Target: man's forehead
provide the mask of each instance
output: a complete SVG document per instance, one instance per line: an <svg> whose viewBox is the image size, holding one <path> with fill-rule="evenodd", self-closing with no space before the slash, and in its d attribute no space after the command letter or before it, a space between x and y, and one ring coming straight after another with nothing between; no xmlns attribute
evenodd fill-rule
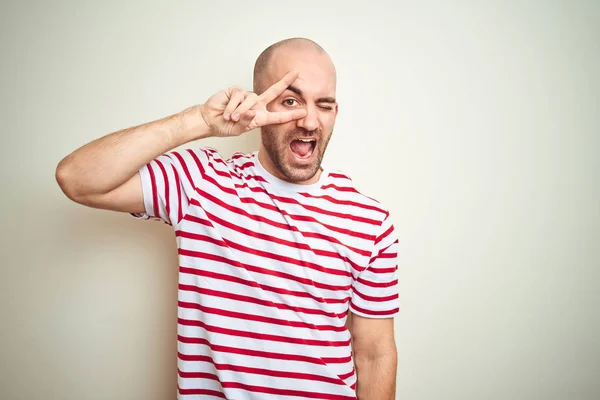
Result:
<svg viewBox="0 0 600 400"><path fill-rule="evenodd" d="M296 71L300 74L292 86L301 90L303 94L312 95L334 95L336 86L336 75L335 70L331 62L326 55L320 55L320 57L306 58L293 56L291 57L278 57L273 59L269 66L267 74L267 87L277 82L287 73L291 71Z"/></svg>
<svg viewBox="0 0 600 400"><path fill-rule="evenodd" d="M287 90L304 97L335 96L336 90L335 85L335 81L331 79L324 80L313 77L299 75L295 82L293 82Z"/></svg>

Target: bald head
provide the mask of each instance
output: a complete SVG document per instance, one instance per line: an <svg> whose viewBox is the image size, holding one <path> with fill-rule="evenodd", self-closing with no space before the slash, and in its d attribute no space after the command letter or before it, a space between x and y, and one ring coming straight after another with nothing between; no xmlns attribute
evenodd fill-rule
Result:
<svg viewBox="0 0 600 400"><path fill-rule="evenodd" d="M279 95L264 105L267 111L277 113L305 109L304 117L285 123L265 125L261 127L261 147L259 151L259 158L267 170L280 179L290 182L310 184L318 181L321 162L333 130L338 110L336 95L336 71L332 60L322 47L310 40L302 38L292 38L275 43L263 51L257 59L254 70L254 92L260 95L290 72L294 73L295 78L293 82L286 82L287 88L282 88ZM307 146L306 141L299 141L299 138L311 138Z"/></svg>
<svg viewBox="0 0 600 400"><path fill-rule="evenodd" d="M254 68L253 81L253 89L255 93L260 94L269 87L273 83L273 77L269 77L270 67L279 62L281 58L287 57L293 54L298 55L299 53L315 55L319 55L328 59L335 74L335 69L328 55L322 47L312 40L304 38L290 38L275 43L266 48L259 56L256 61Z"/></svg>

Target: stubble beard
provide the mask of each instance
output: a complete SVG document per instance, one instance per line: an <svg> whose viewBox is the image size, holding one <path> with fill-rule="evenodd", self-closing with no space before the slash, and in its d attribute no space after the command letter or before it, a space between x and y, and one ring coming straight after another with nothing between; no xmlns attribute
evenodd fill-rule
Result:
<svg viewBox="0 0 600 400"><path fill-rule="evenodd" d="M310 135L306 130L293 130L285 133L284 140L278 140L278 137L283 137L282 133L276 132L268 126L261 127L261 136L262 142L268 156L275 167L285 178L288 181L294 183L307 181L313 178L319 172L324 154L332 135L332 131L326 138L321 134L317 133L318 140L314 150L315 154L313 154L314 160L311 164L301 167L294 167L286 162L286 155L289 150L290 139Z"/></svg>

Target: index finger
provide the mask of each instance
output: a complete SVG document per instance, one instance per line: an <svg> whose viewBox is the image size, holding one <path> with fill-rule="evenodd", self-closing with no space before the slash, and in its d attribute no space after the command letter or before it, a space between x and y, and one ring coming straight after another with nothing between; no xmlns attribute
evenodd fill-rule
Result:
<svg viewBox="0 0 600 400"><path fill-rule="evenodd" d="M244 116L246 118L251 118L251 122L248 126L249 129L253 129L267 125L272 125L281 124L306 117L306 110L301 108L298 109L279 112L271 112L259 110L260 111L252 110L248 111Z"/></svg>
<svg viewBox="0 0 600 400"><path fill-rule="evenodd" d="M275 99L285 91L297 78L299 74L297 71L290 71L280 80L267 89L266 91L259 96L259 101L265 105L269 103Z"/></svg>

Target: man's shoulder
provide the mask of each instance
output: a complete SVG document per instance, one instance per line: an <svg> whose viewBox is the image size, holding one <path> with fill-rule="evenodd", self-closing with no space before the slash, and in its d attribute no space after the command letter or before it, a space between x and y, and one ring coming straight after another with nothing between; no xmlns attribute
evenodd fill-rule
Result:
<svg viewBox="0 0 600 400"><path fill-rule="evenodd" d="M338 197L357 203L358 203L366 209L374 211L379 213L382 220L386 218L389 213L389 209L377 199L369 195L355 184L351 176L347 173L341 170L335 169L330 169L328 172L328 184L323 188L333 193L337 194Z"/></svg>
<svg viewBox="0 0 600 400"><path fill-rule="evenodd" d="M216 162L222 164L234 165L246 162L253 159L254 155L253 153L234 152L230 157L223 156L221 152L215 148L208 146L202 146L200 147L194 147L177 149L172 151L169 155L174 155L187 161L206 162Z"/></svg>
<svg viewBox="0 0 600 400"><path fill-rule="evenodd" d="M252 152L248 153L237 151L232 153L232 155L228 157L227 156L223 156L219 150L209 146L203 146L194 150L201 152L205 154L207 158L218 160L225 162L229 164L235 164L244 163L254 158L256 153Z"/></svg>

